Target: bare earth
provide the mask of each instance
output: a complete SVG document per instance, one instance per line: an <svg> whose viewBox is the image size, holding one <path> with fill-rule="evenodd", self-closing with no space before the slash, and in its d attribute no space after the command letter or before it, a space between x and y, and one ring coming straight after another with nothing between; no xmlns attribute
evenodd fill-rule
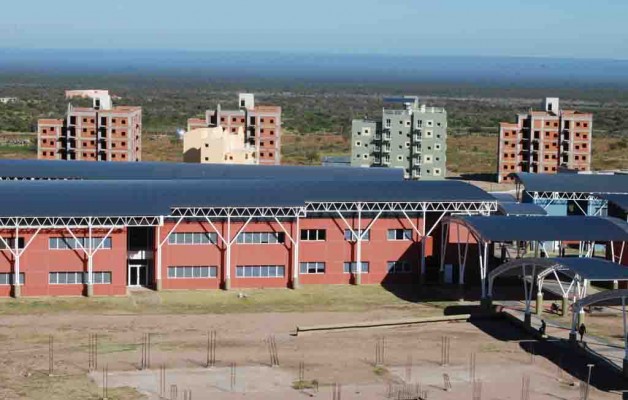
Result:
<svg viewBox="0 0 628 400"><path fill-rule="evenodd" d="M405 383L420 384L430 399L471 399L470 356L476 354L476 379L481 381L483 399L521 399L522 378L530 377L530 399L579 399L578 380L563 372L540 354L534 357L524 349L531 340L504 321L487 321L480 323L434 323L411 327L372 329L292 335L297 325L305 325L417 317L420 309L415 305L406 307L388 306L353 312L266 312L243 314L123 314L78 312L3 315L0 321L0 350L2 357L0 372L0 399L97 399L101 397L102 367L107 366L109 373L109 399L160 399L159 366L166 365L166 399L175 384L179 399L184 399L183 390L191 390L194 399L286 399L310 397L331 400L333 383L341 383L342 399L372 399L397 398L395 391ZM88 333L99 333L98 371L88 374ZM216 368L205 368L208 330L217 330ZM150 370L139 371L142 334L151 332ZM297 379L300 361L305 365L305 381L317 380L320 390L308 389L301 392L291 387ZM279 366L270 368L266 339L273 334L277 340ZM442 342L443 335L451 339L449 366L441 366ZM377 340L382 337L385 345L383 366L375 366L375 349ZM54 336L54 376L48 376L49 360L49 334ZM617 399L619 395L592 389L589 399ZM449 374L452 391L443 391L443 374ZM231 363L235 363L235 384L231 385Z"/></svg>

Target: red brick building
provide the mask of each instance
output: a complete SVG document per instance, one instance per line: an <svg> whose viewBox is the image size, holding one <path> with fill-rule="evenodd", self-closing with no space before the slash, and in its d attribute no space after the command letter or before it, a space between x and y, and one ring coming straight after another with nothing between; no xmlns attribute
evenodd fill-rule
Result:
<svg viewBox="0 0 628 400"><path fill-rule="evenodd" d="M110 99L101 103L99 98L94 98L94 107L73 107L69 105L67 114L64 119L39 119L37 129L38 159L51 160L117 161L141 161L142 107L119 106L109 107Z"/></svg>
<svg viewBox="0 0 628 400"><path fill-rule="evenodd" d="M560 110L558 98L547 98L545 105L545 111L531 111L526 114L518 114L516 123L501 122L500 126L498 146L498 182L511 181L508 175L519 172L544 173L556 173L560 167L580 171L590 171L591 159L592 127L592 114L569 110Z"/></svg>
<svg viewBox="0 0 628 400"><path fill-rule="evenodd" d="M155 176L150 181L128 171L135 180L108 179L101 175L98 180L17 180L4 183L0 189L0 251L4 256L0 262L0 294L21 296L67 295L124 295L128 288L143 286L158 289L195 289L289 287L311 284L376 284L416 282L438 272L438 244L433 238L438 237L442 216L457 212L489 214L497 209L494 199L478 188L456 181L432 182L369 180L366 171L347 177L335 175L332 167L320 170L319 180L294 180L278 174L275 179L243 179L243 172L265 167L255 166L250 169L237 169L231 181L228 170L220 169L220 179L190 177L176 180ZM13 179L34 179L32 167L28 178L13 167ZM18 204L10 199L18 194L28 200ZM59 171L52 173L65 178Z"/></svg>
<svg viewBox="0 0 628 400"><path fill-rule="evenodd" d="M219 106L214 110L207 110L205 120L194 118L188 119L188 131L196 128L221 126L229 133L235 133L241 126L244 130L246 142L256 148L260 165L281 165L281 135L282 131L281 120L281 107L273 106L255 105L253 94L244 93L239 95L239 110L224 110Z"/></svg>

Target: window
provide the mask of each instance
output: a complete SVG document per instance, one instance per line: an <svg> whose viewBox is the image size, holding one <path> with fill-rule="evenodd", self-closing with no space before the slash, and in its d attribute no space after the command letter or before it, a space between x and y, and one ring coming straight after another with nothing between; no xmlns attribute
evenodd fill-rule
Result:
<svg viewBox="0 0 628 400"><path fill-rule="evenodd" d="M387 235L387 239L390 240L412 240L412 230L408 229L389 229Z"/></svg>
<svg viewBox="0 0 628 400"><path fill-rule="evenodd" d="M439 151L441 150L441 145L440 143L436 143L434 146L434 150Z"/></svg>
<svg viewBox="0 0 628 400"><path fill-rule="evenodd" d="M425 133L425 137L428 138L432 138L433 136L433 131L429 130L426 130Z"/></svg>
<svg viewBox="0 0 628 400"><path fill-rule="evenodd" d="M354 234L358 235L363 234L362 238L363 242L365 240L370 240L370 230L365 232L366 231L362 230L358 231L357 229L353 232L349 229L345 229L344 234L344 236L345 240L350 241L356 241L357 239Z"/></svg>
<svg viewBox="0 0 628 400"><path fill-rule="evenodd" d="M362 131L363 135L368 136L370 135L370 129L368 128L363 128Z"/></svg>
<svg viewBox="0 0 628 400"><path fill-rule="evenodd" d="M246 265L244 266L236 266L236 277L244 277L267 278L279 278L284 277L285 267L281 265Z"/></svg>
<svg viewBox="0 0 628 400"><path fill-rule="evenodd" d="M54 237L49 239L49 249L55 250L76 249L86 248L89 247L89 239L84 237L78 238L75 240L74 238ZM112 249L112 238L106 238L103 243L103 238L92 238L92 250L100 246L100 249Z"/></svg>
<svg viewBox="0 0 628 400"><path fill-rule="evenodd" d="M391 261L387 262L387 269L388 273L410 273L411 269L410 264L406 261Z"/></svg>
<svg viewBox="0 0 628 400"><path fill-rule="evenodd" d="M360 141L356 141L355 144L355 146L359 146L357 147L361 146L362 143Z"/></svg>
<svg viewBox="0 0 628 400"><path fill-rule="evenodd" d="M434 162L432 160L432 156L430 155L425 155L424 158L424 163L430 163Z"/></svg>
<svg viewBox="0 0 628 400"><path fill-rule="evenodd" d="M191 232L189 233L172 233L168 239L168 243L172 245L188 245L211 244L217 244L217 234L212 232L213 233L201 232Z"/></svg>
<svg viewBox="0 0 628 400"><path fill-rule="evenodd" d="M325 272L325 263L323 262L301 262L300 265L300 274L324 274Z"/></svg>
<svg viewBox="0 0 628 400"><path fill-rule="evenodd" d="M195 279L204 278L216 278L217 274L217 266L168 266L168 278L174 279L187 278Z"/></svg>
<svg viewBox="0 0 628 400"><path fill-rule="evenodd" d="M343 273L355 273L357 264L356 262L344 262L343 265ZM369 271L369 262L361 262L360 273L368 273Z"/></svg>
<svg viewBox="0 0 628 400"><path fill-rule="evenodd" d="M83 284L88 282L88 272L49 272L49 284ZM110 284L112 279L112 272L92 272L92 280L94 284Z"/></svg>
<svg viewBox="0 0 628 400"><path fill-rule="evenodd" d="M429 127L433 127L433 120L427 120L426 122L426 126Z"/></svg>
<svg viewBox="0 0 628 400"><path fill-rule="evenodd" d="M301 232L301 237L300 235L301 240L310 241L325 241L326 239L326 230L324 229L302 229Z"/></svg>
<svg viewBox="0 0 628 400"><path fill-rule="evenodd" d="M423 121L421 120L417 120L416 123L416 127L418 128L422 128L422 123Z"/></svg>
<svg viewBox="0 0 628 400"><path fill-rule="evenodd" d="M236 243L241 244L276 244L285 242L285 234L281 232L280 233L270 232L241 232L237 237Z"/></svg>
<svg viewBox="0 0 628 400"><path fill-rule="evenodd" d="M441 174L441 172L440 168L434 168L434 171L433 169L434 176L437 176Z"/></svg>
<svg viewBox="0 0 628 400"><path fill-rule="evenodd" d="M13 273L0 273L0 285L12 285L13 283L15 274ZM23 285L25 281L24 277L24 273L20 273L19 276L19 284Z"/></svg>
<svg viewBox="0 0 628 400"><path fill-rule="evenodd" d="M391 119L386 119L385 123L385 127L388 128L390 128L391 124Z"/></svg>
<svg viewBox="0 0 628 400"><path fill-rule="evenodd" d="M15 247L15 239L13 238L7 238L2 241L0 239L0 250L5 250L8 248L14 249ZM19 238L17 244L19 249L23 249L24 247L24 238ZM6 241L6 246L5 244Z"/></svg>

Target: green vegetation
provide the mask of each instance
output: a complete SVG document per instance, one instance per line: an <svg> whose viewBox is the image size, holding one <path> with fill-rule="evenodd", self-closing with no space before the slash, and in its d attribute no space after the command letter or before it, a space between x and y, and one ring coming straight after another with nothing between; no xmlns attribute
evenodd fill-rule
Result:
<svg viewBox="0 0 628 400"><path fill-rule="evenodd" d="M139 293L126 297L115 297L75 298L67 297L0 299L0 315L15 314L32 314L82 312L107 314L109 313L188 314L213 313L218 314L229 313L281 312L338 311L360 311L383 307L406 308L416 309L420 316L442 315L442 310L431 305L417 304L410 302L390 291L378 285L353 286L349 285L335 285L331 286L306 286L298 290L278 289L257 289L234 291L171 291ZM411 295L417 287L401 286L395 290Z"/></svg>

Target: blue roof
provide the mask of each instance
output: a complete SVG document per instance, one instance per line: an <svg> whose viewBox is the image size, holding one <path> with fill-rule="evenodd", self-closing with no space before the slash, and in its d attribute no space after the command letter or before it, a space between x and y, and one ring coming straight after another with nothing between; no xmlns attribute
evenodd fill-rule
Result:
<svg viewBox="0 0 628 400"><path fill-rule="evenodd" d="M170 215L173 207L300 207L307 203L330 202L432 202L436 203L459 202L489 202L495 199L477 187L458 181L302 181L277 180L237 180L74 180L34 181L0 181L0 217L27 216L145 216Z"/></svg>
<svg viewBox="0 0 628 400"><path fill-rule="evenodd" d="M617 218L605 217L573 216L453 216L450 220L459 221L476 233L485 241L624 241L628 241L628 223Z"/></svg>
<svg viewBox="0 0 628 400"><path fill-rule="evenodd" d="M390 180L403 181L403 171L395 168L361 168L343 167L293 166L237 165L152 162L101 162L50 160L0 160L0 178L74 179L129 180L209 179L280 179L328 181L341 180L365 180L369 181Z"/></svg>
<svg viewBox="0 0 628 400"><path fill-rule="evenodd" d="M596 281L628 280L628 268L619 264L615 263L611 261L599 258L569 257L563 257L559 258L554 258L551 260L568 268L573 272L588 280Z"/></svg>
<svg viewBox="0 0 628 400"><path fill-rule="evenodd" d="M532 203L519 203L511 193L499 192L490 193L498 202L498 213L502 215L542 215L547 215L546 210L540 206Z"/></svg>
<svg viewBox="0 0 628 400"><path fill-rule="evenodd" d="M622 210L628 212L628 194L600 194L596 196L603 199L613 204Z"/></svg>
<svg viewBox="0 0 628 400"><path fill-rule="evenodd" d="M563 174L545 174L523 173L514 174L517 181L523 184L527 192L552 192L575 193L628 193L628 175L576 174L567 173Z"/></svg>

